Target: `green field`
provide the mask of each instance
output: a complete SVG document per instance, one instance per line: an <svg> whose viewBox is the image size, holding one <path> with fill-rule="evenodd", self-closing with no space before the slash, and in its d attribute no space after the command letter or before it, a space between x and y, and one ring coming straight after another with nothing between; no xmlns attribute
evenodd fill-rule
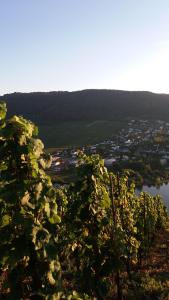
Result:
<svg viewBox="0 0 169 300"><path fill-rule="evenodd" d="M100 142L107 138L111 138L114 134L118 133L120 129L124 127L127 121L98 121L90 122L85 121L79 122L65 122L55 124L50 126L42 125L39 126L39 135L41 139L42 139L44 143L46 148L56 147L75 146L80 146L88 144L92 144Z"/></svg>

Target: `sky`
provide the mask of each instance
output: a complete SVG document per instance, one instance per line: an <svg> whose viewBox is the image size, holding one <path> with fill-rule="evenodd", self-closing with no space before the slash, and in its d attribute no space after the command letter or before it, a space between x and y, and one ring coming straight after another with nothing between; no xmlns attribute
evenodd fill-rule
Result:
<svg viewBox="0 0 169 300"><path fill-rule="evenodd" d="M100 89L145 90L160 93L169 93L169 0L44 0L0 0L0 94L16 92L67 90L69 91L96 88Z"/></svg>

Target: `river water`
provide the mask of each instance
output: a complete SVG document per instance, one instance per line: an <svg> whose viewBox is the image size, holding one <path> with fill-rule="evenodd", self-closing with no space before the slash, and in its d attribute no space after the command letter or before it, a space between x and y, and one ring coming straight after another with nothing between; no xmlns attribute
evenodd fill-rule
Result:
<svg viewBox="0 0 169 300"><path fill-rule="evenodd" d="M168 210L169 212L169 183L165 184L164 184L159 187L151 186L153 187L143 186L141 190L137 190L137 194L138 193L142 191L148 192L153 195L157 195L157 194L161 196L164 202L164 203Z"/></svg>

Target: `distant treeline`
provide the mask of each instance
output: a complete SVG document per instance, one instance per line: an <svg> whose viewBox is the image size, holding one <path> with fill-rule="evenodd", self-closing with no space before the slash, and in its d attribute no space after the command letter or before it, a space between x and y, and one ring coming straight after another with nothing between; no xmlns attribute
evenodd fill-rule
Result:
<svg viewBox="0 0 169 300"><path fill-rule="evenodd" d="M81 90L83 91L69 92L47 92L25 93L19 93L7 94L1 97L0 100L4 100L8 106L8 115L18 114L33 120L38 124L48 124L50 125L58 122L81 121L106 120L120 120L126 118L162 119L169 120L169 95L165 94L156 94L148 92L134 92L114 90Z"/></svg>

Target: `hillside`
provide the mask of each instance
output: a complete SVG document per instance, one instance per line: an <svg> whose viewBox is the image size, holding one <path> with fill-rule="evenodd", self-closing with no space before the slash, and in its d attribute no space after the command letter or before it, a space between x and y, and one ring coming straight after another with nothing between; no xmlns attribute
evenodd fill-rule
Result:
<svg viewBox="0 0 169 300"><path fill-rule="evenodd" d="M48 146L61 146L67 144L79 144L88 143L110 137L112 133L122 127L125 121L131 118L164 119L169 121L169 95L163 94L156 94L148 92L134 92L114 90L82 90L84 91L68 92L51 92L21 93L6 94L0 98L0 100L4 100L8 106L8 115L19 114L34 121L40 128L40 134Z"/></svg>

